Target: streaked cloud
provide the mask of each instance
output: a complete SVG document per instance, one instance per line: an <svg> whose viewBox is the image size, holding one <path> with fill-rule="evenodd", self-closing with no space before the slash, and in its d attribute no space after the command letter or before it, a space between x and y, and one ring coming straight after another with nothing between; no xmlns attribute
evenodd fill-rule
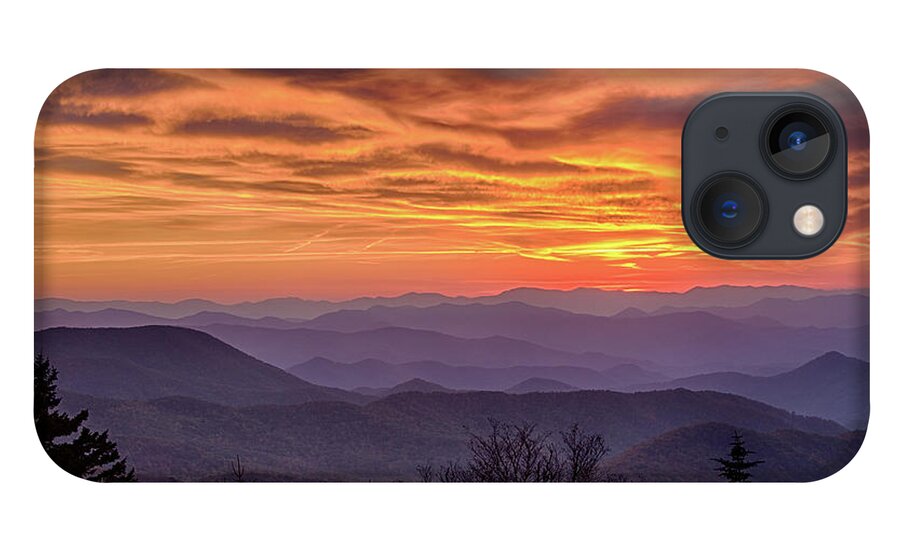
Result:
<svg viewBox="0 0 900 554"><path fill-rule="evenodd" d="M868 251L868 168L861 115L841 87L813 72L661 72L550 70L314 70L168 71L104 70L75 76L54 92L43 109L35 138L38 295L79 297L176 298L205 295L230 300L287 295L335 298L432 290L454 294L482 294L522 285L570 288L574 286L675 290L701 284L806 284L831 287L856 286L868 277L858 270ZM701 253L680 228L680 127L691 108L704 96L720 90L813 90L843 110L851 138L851 199L847 229L839 245L805 264L802 272L782 262L723 262Z"/></svg>
<svg viewBox="0 0 900 554"><path fill-rule="evenodd" d="M301 144L332 142L354 139L363 139L372 134L371 130L359 125L330 126L316 121L309 116L295 114L276 120L241 117L222 119L215 118L184 121L175 128L174 132L189 135L203 135L229 137L282 139Z"/></svg>
<svg viewBox="0 0 900 554"><path fill-rule="evenodd" d="M190 76L174 71L166 71L151 69L100 69L81 73L63 83L54 93L59 95L77 97L135 97L188 89L197 89L214 88L212 82Z"/></svg>

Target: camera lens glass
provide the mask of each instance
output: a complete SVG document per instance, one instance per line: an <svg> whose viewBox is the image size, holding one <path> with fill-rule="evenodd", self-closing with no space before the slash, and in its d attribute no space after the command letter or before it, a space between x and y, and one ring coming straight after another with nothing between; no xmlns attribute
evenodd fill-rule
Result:
<svg viewBox="0 0 900 554"><path fill-rule="evenodd" d="M830 157L833 147L832 133L826 118L811 108L803 107L795 107L776 115L767 129L764 148L772 167L789 178L803 178L812 176L825 166Z"/></svg>
<svg viewBox="0 0 900 554"><path fill-rule="evenodd" d="M714 177L702 187L696 198L695 207L695 214L704 232L710 240L722 246L741 246L752 240L761 228L765 220L767 208L765 198L759 187L747 177L737 174L727 174Z"/></svg>

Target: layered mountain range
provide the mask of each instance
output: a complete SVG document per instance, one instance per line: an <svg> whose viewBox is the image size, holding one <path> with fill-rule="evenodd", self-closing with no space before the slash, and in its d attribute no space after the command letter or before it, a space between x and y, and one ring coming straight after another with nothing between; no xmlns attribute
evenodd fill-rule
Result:
<svg viewBox="0 0 900 554"><path fill-rule="evenodd" d="M92 425L108 428L144 480L219 480L238 454L259 480L370 480L415 479L419 463L444 463L465 458L468 433L485 429L489 420L533 422L551 434L574 423L606 437L612 449L607 469L635 480L715 480L708 458L726 453L730 434L738 429L767 461L756 477L761 480L808 480L822 478L846 464L858 447L868 419L868 291L825 291L795 287L714 287L682 293L517 289L494 296L469 298L422 294L332 302L284 298L227 305L198 299L174 303L48 299L36 301L35 352L45 354L59 370L59 387L67 410L90 409Z"/></svg>

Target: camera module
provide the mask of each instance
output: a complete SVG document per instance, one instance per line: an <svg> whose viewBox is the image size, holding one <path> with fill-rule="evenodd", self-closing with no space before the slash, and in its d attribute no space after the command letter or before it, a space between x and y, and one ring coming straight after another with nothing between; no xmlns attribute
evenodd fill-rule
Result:
<svg viewBox="0 0 900 554"><path fill-rule="evenodd" d="M706 253L722 259L799 259L815 256L828 249L842 233L847 216L848 145L846 131L839 113L822 98L803 92L722 92L700 102L687 117L682 133L681 212L683 226L691 240Z"/></svg>

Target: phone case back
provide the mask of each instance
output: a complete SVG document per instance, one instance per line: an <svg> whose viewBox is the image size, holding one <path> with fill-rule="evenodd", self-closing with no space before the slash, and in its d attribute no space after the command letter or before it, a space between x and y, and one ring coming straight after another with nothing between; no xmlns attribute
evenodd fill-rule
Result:
<svg viewBox="0 0 900 554"><path fill-rule="evenodd" d="M98 481L808 481L828 477L851 461L863 441L869 413L868 130L862 110L850 90L828 75L804 70L97 70L74 76L52 92L41 111L35 135L35 424L51 460L73 475ZM803 260L722 260L701 252L681 224L681 129L690 111L706 97L725 91L795 91L815 94L837 109L847 130L849 170L848 220L838 241L822 255Z"/></svg>

